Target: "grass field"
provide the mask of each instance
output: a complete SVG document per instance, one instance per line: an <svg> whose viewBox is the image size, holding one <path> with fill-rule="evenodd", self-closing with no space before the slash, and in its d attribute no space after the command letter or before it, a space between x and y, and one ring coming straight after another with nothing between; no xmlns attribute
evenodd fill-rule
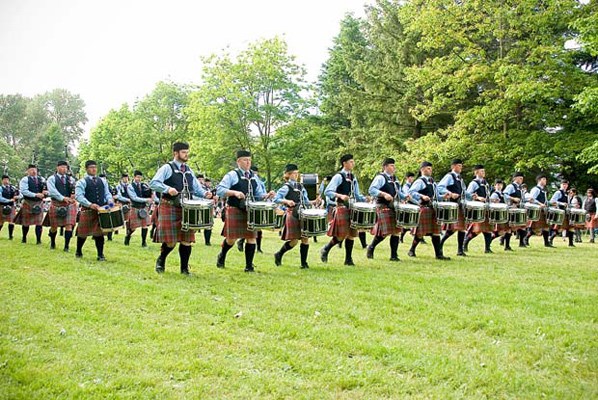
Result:
<svg viewBox="0 0 598 400"><path fill-rule="evenodd" d="M139 236L134 236L130 247L124 247L122 233L106 246L107 263L96 262L93 242L87 242L82 262L69 253L49 250L47 235L42 246L36 246L32 231L29 244L20 244L20 229L14 241L7 241L6 226L0 234L2 306L0 313L0 399L94 398L310 399L437 398L554 398L589 399L598 397L598 245L583 243L573 250L557 239L557 249L543 249L540 238L532 239L532 247L507 254L495 243L495 255L482 254L482 237L472 242L468 259L455 259L455 238L448 242L444 253L454 258L448 262L435 262L431 244L418 248L418 259L407 258L408 244L400 245L401 263L388 263L388 240L378 247L375 260L368 260L357 244L354 254L357 267L342 266L344 250L333 248L327 266L319 261L318 251L325 239L311 245L309 270L300 270L298 248L286 254L282 267L275 267L272 256L282 243L273 232L265 233L264 254L256 255L257 274L243 274L244 258L235 248L230 251L225 271L214 267L221 237L215 234L212 247L204 247L201 235L191 257L191 278L178 274L178 252L170 254L165 275L157 275L153 269L159 246L152 243L147 250L139 247Z"/></svg>

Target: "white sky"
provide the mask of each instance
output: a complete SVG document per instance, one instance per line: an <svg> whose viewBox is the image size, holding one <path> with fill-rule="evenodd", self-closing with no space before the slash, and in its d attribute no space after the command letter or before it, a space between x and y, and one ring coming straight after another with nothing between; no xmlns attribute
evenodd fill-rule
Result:
<svg viewBox="0 0 598 400"><path fill-rule="evenodd" d="M88 119L87 131L112 108L117 108L125 102L130 103L150 92L159 80L170 80L180 83L198 83L201 69L200 56L219 53L228 46L232 52L237 52L258 39L283 35L289 46L289 52L297 57L297 62L306 65L309 80L316 80L334 36L338 35L341 18L350 11L357 16L364 16L364 6L372 0L246 0L195 1L184 0L0 0L0 93L31 96L56 88L63 88L81 96L85 102Z"/></svg>

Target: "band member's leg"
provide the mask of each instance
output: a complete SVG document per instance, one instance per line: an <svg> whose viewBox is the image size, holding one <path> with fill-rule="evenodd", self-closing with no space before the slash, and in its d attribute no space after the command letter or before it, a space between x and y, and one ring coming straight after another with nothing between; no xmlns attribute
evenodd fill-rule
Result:
<svg viewBox="0 0 598 400"><path fill-rule="evenodd" d="M256 241L257 250L259 253L263 253L262 249L261 248L262 238L263 234L262 230L258 230L257 232L257 236Z"/></svg>
<svg viewBox="0 0 598 400"><path fill-rule="evenodd" d="M36 225L35 229L36 239L36 244L40 245L42 243L41 240L43 230L43 226L41 225Z"/></svg>
<svg viewBox="0 0 598 400"><path fill-rule="evenodd" d="M204 237L205 245L207 246L211 246L211 239L212 229L204 229Z"/></svg>
<svg viewBox="0 0 598 400"><path fill-rule="evenodd" d="M67 252L69 251L69 247L71 239L73 235L73 227L72 225L68 225L65 227L64 240L65 240L64 251Z"/></svg>
<svg viewBox="0 0 598 400"><path fill-rule="evenodd" d="M29 226L24 226L23 224L22 229L22 243L26 243L27 241L27 235L29 230Z"/></svg>
<svg viewBox="0 0 598 400"><path fill-rule="evenodd" d="M225 266L226 256L229 250L234 246L235 240L233 239L224 239L221 246L221 251L218 255L217 260L217 267L220 268L224 268Z"/></svg>
<svg viewBox="0 0 598 400"><path fill-rule="evenodd" d="M400 235L391 235L390 238L390 248L391 252L390 257L390 261L399 261L398 254L398 250L400 239Z"/></svg>
<svg viewBox="0 0 598 400"><path fill-rule="evenodd" d="M291 240L285 241L279 251L274 254L275 263L276 267L281 265L284 254L293 248L297 245L298 241L297 239L295 239Z"/></svg>
<svg viewBox="0 0 598 400"><path fill-rule="evenodd" d="M147 247L147 242L148 228L145 227L141 229L142 247Z"/></svg>
<svg viewBox="0 0 598 400"><path fill-rule="evenodd" d="M354 237L349 236L345 241L345 258L344 265L352 266L355 265L352 259L352 254L354 242Z"/></svg>
<svg viewBox="0 0 598 400"><path fill-rule="evenodd" d="M191 255L192 249L191 243L187 242L180 242L179 245L180 268L180 272L185 275L190 275L189 268L189 260Z"/></svg>
<svg viewBox="0 0 598 400"><path fill-rule="evenodd" d="M338 237L332 237L329 243L324 246L321 251L321 261L325 263L326 263L328 259L328 255L331 249L336 245L342 241L337 238Z"/></svg>
<svg viewBox="0 0 598 400"><path fill-rule="evenodd" d="M8 224L9 240L12 240L14 236L14 231L15 225L11 223Z"/></svg>
<svg viewBox="0 0 598 400"><path fill-rule="evenodd" d="M246 263L245 272L254 272L254 267L253 262L256 250L256 239L246 239L245 248L245 259Z"/></svg>
<svg viewBox="0 0 598 400"><path fill-rule="evenodd" d="M367 251L366 256L369 260L374 258L374 252L377 245L382 242L385 238L385 236L384 236L376 235L378 236L374 236L374 238L371 243L367 248Z"/></svg>
<svg viewBox="0 0 598 400"><path fill-rule="evenodd" d="M77 246L75 255L77 258L81 258L83 254L82 251L83 245L84 245L86 241L86 237L77 237Z"/></svg>
<svg viewBox="0 0 598 400"><path fill-rule="evenodd" d="M491 246L492 241L493 237L492 238L492 233L488 232L483 232L483 234L485 242L485 253L492 253Z"/></svg>
<svg viewBox="0 0 598 400"><path fill-rule="evenodd" d="M156 262L156 266L155 268L157 273L163 273L165 270L166 263L166 259L168 256L173 250L176 244L177 243L164 243L166 242L162 243L161 248L160 254Z"/></svg>
<svg viewBox="0 0 598 400"><path fill-rule="evenodd" d="M56 241L57 231L57 227L51 227L49 231L48 235L50 238L50 249L55 249L56 247Z"/></svg>
<svg viewBox="0 0 598 400"><path fill-rule="evenodd" d="M95 242L97 253L97 260L100 261L105 261L104 252L103 253L105 240L103 236L94 236L93 238Z"/></svg>
<svg viewBox="0 0 598 400"><path fill-rule="evenodd" d="M359 235L359 239L362 246L362 248L366 248L368 246L366 238L366 232L364 231L360 231L358 237Z"/></svg>

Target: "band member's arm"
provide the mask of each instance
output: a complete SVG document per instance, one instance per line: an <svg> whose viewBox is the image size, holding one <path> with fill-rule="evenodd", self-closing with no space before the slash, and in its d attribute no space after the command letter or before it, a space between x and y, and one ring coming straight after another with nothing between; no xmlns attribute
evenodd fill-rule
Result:
<svg viewBox="0 0 598 400"><path fill-rule="evenodd" d="M4 204L8 204L12 202L14 200L10 199L10 200L3 197L2 190L0 190L0 203Z"/></svg>
<svg viewBox="0 0 598 400"><path fill-rule="evenodd" d="M161 167L160 167L149 184L150 188L155 191L161 193L168 193L170 187L165 184L164 185L164 181L168 179L172 174L172 170L169 164L165 164Z"/></svg>
<svg viewBox="0 0 598 400"><path fill-rule="evenodd" d="M75 190L75 198L80 205L84 207L90 208L92 204L87 198L85 198L86 183L85 179L81 179L76 183Z"/></svg>
<svg viewBox="0 0 598 400"><path fill-rule="evenodd" d="M131 200L123 195L122 190L123 192L122 185L123 184L119 184L117 187L117 193L116 200L117 200L123 203L130 203Z"/></svg>
<svg viewBox="0 0 598 400"><path fill-rule="evenodd" d="M198 197L202 198L206 198L208 199L212 198L212 194L210 190L206 190L206 188L202 185L201 185L193 173L193 190L194 188L193 194Z"/></svg>
<svg viewBox="0 0 598 400"><path fill-rule="evenodd" d="M527 200L532 203L536 203L541 204L536 200L540 193L540 190L536 187L534 187L529 193L529 198L525 200Z"/></svg>
<svg viewBox="0 0 598 400"><path fill-rule="evenodd" d="M560 190L557 190L550 199L549 204L552 205L558 206L559 205L566 206L568 202L567 203L567 199L563 199L562 196L562 194Z"/></svg>
<svg viewBox="0 0 598 400"><path fill-rule="evenodd" d="M51 198L61 202L64 201L64 196L56 189L55 182L55 178L56 177L52 176L48 178L47 182L47 186L49 194Z"/></svg>
<svg viewBox="0 0 598 400"><path fill-rule="evenodd" d="M289 200L285 199L286 195L287 195L289 190L288 185L284 184L277 192L274 198L274 203L279 204L283 204L289 206L290 204L288 203L292 200Z"/></svg>
<svg viewBox="0 0 598 400"><path fill-rule="evenodd" d="M494 203L496 203L500 202L500 197L498 196L498 192L495 192L490 195L490 201ZM505 197L507 197L503 195L505 194L502 195Z"/></svg>
<svg viewBox="0 0 598 400"><path fill-rule="evenodd" d="M415 181L409 189L408 193L411 198L411 202L415 204L419 204L421 200L421 196L423 196L418 192L421 190L425 189L425 185L423 181L419 179Z"/></svg>
<svg viewBox="0 0 598 400"><path fill-rule="evenodd" d="M384 185L386 183L385 178L381 175L377 175L372 182L368 190L369 195L373 197L380 197L385 199L389 201L392 201L393 197L389 194L380 190Z"/></svg>
<svg viewBox="0 0 598 400"><path fill-rule="evenodd" d="M148 203L149 198L142 198L137 196L137 194L134 189L133 184L128 184L126 188L129 198L132 202L141 203Z"/></svg>
<svg viewBox="0 0 598 400"><path fill-rule="evenodd" d="M38 193L34 193L30 191L29 190L28 179L27 175L26 177L22 178L19 183L19 190L22 195L27 198L39 198Z"/></svg>
<svg viewBox="0 0 598 400"><path fill-rule="evenodd" d="M309 198L307 191L304 186L302 189L302 200L304 205L313 204L317 203L315 202L317 201L310 201Z"/></svg>
<svg viewBox="0 0 598 400"><path fill-rule="evenodd" d="M357 200L358 201L363 202L367 201L366 197L361 194L360 191L359 185L357 180L354 177L354 195Z"/></svg>
<svg viewBox="0 0 598 400"><path fill-rule="evenodd" d="M447 187L454 183L454 179L450 173L444 176L442 180L438 183L437 188L437 193L439 198L443 197L445 198L452 197L453 193L448 190Z"/></svg>
<svg viewBox="0 0 598 400"><path fill-rule="evenodd" d="M335 174L331 180L330 181L324 192L327 198L332 199L330 200L335 201L337 196L336 191L338 187L342 182L343 178L341 174Z"/></svg>
<svg viewBox="0 0 598 400"><path fill-rule="evenodd" d="M223 198L227 197L232 196L238 197L238 192L229 189L238 182L238 178L235 170L228 172L219 183L217 186L216 192L219 197Z"/></svg>
<svg viewBox="0 0 598 400"><path fill-rule="evenodd" d="M475 194L475 193L479 188L479 187L478 183L472 180L468 186L466 192L466 197L473 198L471 199L476 199L477 197Z"/></svg>
<svg viewBox="0 0 598 400"><path fill-rule="evenodd" d="M104 198L105 202L110 208L114 206L114 204L108 184L105 180L101 179L100 179L103 184L104 188Z"/></svg>

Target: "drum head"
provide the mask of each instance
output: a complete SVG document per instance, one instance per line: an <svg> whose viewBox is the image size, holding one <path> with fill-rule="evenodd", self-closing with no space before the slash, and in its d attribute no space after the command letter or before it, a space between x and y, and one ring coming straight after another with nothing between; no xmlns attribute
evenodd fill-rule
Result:
<svg viewBox="0 0 598 400"><path fill-rule="evenodd" d="M485 203L477 201L468 201L466 204L466 208L481 209L485 208Z"/></svg>
<svg viewBox="0 0 598 400"><path fill-rule="evenodd" d="M272 202L260 201L256 201L258 202L247 202L247 206L250 208L261 209L275 209L278 205Z"/></svg>
<svg viewBox="0 0 598 400"><path fill-rule="evenodd" d="M369 203L365 202L356 202L352 204L351 208L359 210L368 211L374 210L376 207L376 205L374 204Z"/></svg>
<svg viewBox="0 0 598 400"><path fill-rule="evenodd" d="M301 211L301 214L305 216L325 217L327 215L327 211L326 210L316 209L306 209Z"/></svg>
<svg viewBox="0 0 598 400"><path fill-rule="evenodd" d="M419 212L420 209L419 206L414 205L410 204L400 204L398 208L399 210L403 210L413 212Z"/></svg>

